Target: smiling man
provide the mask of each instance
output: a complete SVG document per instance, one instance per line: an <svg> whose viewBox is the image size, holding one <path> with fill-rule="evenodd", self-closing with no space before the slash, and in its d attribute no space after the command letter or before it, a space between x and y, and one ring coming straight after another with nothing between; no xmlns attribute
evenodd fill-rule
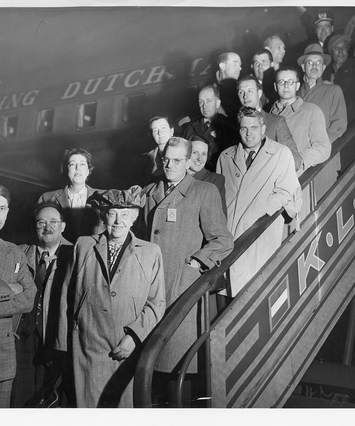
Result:
<svg viewBox="0 0 355 426"><path fill-rule="evenodd" d="M73 295L73 307L68 310L74 313L69 319L69 329L68 336L71 341L76 401L78 407L133 407L133 378L137 352L143 341L163 316L165 308L165 292L162 259L160 248L155 244L136 238L130 230L145 200L138 185L126 190L108 190L101 194L97 192L91 199L92 204L100 208L107 228L105 232L96 235L79 238L74 251L74 266L72 276L65 279L65 288L62 295L61 314L61 330L65 330L67 309L66 302L68 293ZM61 333L60 347L65 350L67 341L65 334Z"/></svg>
<svg viewBox="0 0 355 426"><path fill-rule="evenodd" d="M238 115L240 126L241 143L223 151L218 160L217 171L225 176L226 185L227 219L228 228L236 240L241 235L259 218L266 214L271 216L283 206L291 218L300 211L300 206L296 201L296 196L300 191L300 186L296 174L294 161L290 149L274 141L265 136L265 126L263 116L259 111L249 107L242 107ZM276 250L281 245L284 220L280 215L269 227L230 268L230 286L226 291L222 291L221 295L232 297L236 296L246 284L258 271Z"/></svg>
<svg viewBox="0 0 355 426"><path fill-rule="evenodd" d="M54 350L54 342L57 336L59 313L59 301L65 275L72 265L73 245L62 236L66 225L64 221L62 209L58 204L49 202L37 206L34 213L35 220L34 224L36 235L34 243L21 246L26 255L28 267L31 272L37 287L37 291L33 311L22 316L18 329L19 339L17 343L18 357L18 373L14 385L14 393L13 398L15 407L33 406L31 400L34 396L38 401L40 397L39 392L44 391L43 386L55 381L62 372L62 368L65 358L64 354Z"/></svg>

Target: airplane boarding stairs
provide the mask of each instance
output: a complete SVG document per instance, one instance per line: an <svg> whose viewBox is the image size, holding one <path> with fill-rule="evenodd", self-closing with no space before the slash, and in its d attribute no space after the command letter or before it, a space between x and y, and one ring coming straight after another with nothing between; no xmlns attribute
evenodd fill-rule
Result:
<svg viewBox="0 0 355 426"><path fill-rule="evenodd" d="M311 212L302 223L300 231L290 235L275 254L224 311L211 323L207 314L204 318L205 329L186 355L181 367L176 389L176 406L183 407L182 389L186 369L196 350L204 346L206 368L203 374L205 381L205 399L208 407L283 407L311 364L322 345L338 320L355 295L355 240L354 236L355 190L355 162L350 164L334 184L317 200L316 182L318 173L332 162L331 158L326 164L307 171L300 179L302 188L310 188ZM155 361L164 345L192 307L202 299L205 312L209 312L209 293L214 287L214 283L278 215L281 211L270 218L265 216L259 220L235 242L235 248L219 268L215 268L202 276L181 296L147 340L139 360L134 381L134 398L136 407L152 407L152 380ZM355 126L352 126L343 137L333 144L333 159L348 144L355 144ZM347 341L347 366L350 374L354 335L355 308Z"/></svg>

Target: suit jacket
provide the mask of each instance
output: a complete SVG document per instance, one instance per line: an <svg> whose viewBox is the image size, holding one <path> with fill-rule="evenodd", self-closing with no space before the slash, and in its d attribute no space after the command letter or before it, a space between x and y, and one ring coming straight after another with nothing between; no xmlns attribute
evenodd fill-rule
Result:
<svg viewBox="0 0 355 426"><path fill-rule="evenodd" d="M0 381L8 380L15 377L16 369L16 359L13 323L13 316L31 311L33 304L36 291L36 287L34 282L28 269L25 255L18 247L13 244L0 239L0 342Z"/></svg>
<svg viewBox="0 0 355 426"><path fill-rule="evenodd" d="M222 114L217 113L211 121L211 124L208 128L202 117L199 119L188 123L183 129L183 137L187 139L191 139L195 136L199 137L206 141L209 145L210 158L207 163L206 167L211 170L215 170L215 165L220 152L226 148L235 144L237 137L237 127L232 121Z"/></svg>
<svg viewBox="0 0 355 426"><path fill-rule="evenodd" d="M66 224L66 228L63 235L66 239L73 243L76 241L79 236L86 235L91 235L97 232L100 223L99 214L89 206L82 208L71 208L67 194L66 188L48 192L41 195L37 203L48 202L56 202L63 208ZM87 199L96 191L102 191L104 190L94 189L87 185Z"/></svg>
<svg viewBox="0 0 355 426"><path fill-rule="evenodd" d="M73 259L73 244L68 241L64 238L62 238L55 257L51 263L50 270L44 285L43 302L43 327L45 338L43 343L49 348L53 348L58 331L59 311L59 301L61 296L63 283L68 270L71 270ZM26 256L29 269L33 277L36 275L36 258L37 244L26 244L21 246ZM35 312L33 311L22 316L18 331L20 338L26 338L28 333L28 326L34 323L34 318Z"/></svg>
<svg viewBox="0 0 355 426"><path fill-rule="evenodd" d="M208 269L220 263L222 259L230 253L233 247L233 239L226 225L226 219L223 213L221 198L215 185L208 182L199 181L187 174L168 196L164 197L164 181L149 185L145 190L147 196L143 214L145 229L145 237L160 246L163 257L165 277L167 306L171 305L201 274L200 270L192 267L187 264L191 257L196 259ZM197 336L198 321L197 306L186 317L166 346L162 353L156 368L159 370L169 372L174 368L183 354ZM168 221L168 212L175 208L176 220ZM197 370L195 361L190 366L190 372Z"/></svg>
<svg viewBox="0 0 355 426"><path fill-rule="evenodd" d="M241 143L236 147L230 147L221 154L217 164L217 171L225 176L226 182L227 219L228 227L235 239L242 235L256 220L266 214L271 215L283 206L292 218L300 211L299 197L301 192L300 184L296 175L293 157L288 148L267 138L248 170L245 163L244 149ZM283 219L281 215L249 248L230 268L231 286L230 295L234 296L258 270L275 251L281 243L283 230Z"/></svg>
<svg viewBox="0 0 355 426"><path fill-rule="evenodd" d="M78 407L97 407L102 399L109 382L114 381L118 387L120 374L127 361L119 362L110 358L111 351L115 349L125 334L124 328L128 327L142 343L162 317L165 309L165 292L161 250L157 245L138 239L131 233L132 238L123 254L115 273L110 281L107 263L108 256L107 237L103 234L79 238L74 250L74 267L72 275L65 282L61 302L61 322L65 330L67 322L67 311L66 306L67 294L72 294L74 315L70 324L70 332L72 347L76 397ZM129 407L132 403L132 384L120 396L116 388L117 405ZM57 340L62 350L66 350L66 339L64 333Z"/></svg>

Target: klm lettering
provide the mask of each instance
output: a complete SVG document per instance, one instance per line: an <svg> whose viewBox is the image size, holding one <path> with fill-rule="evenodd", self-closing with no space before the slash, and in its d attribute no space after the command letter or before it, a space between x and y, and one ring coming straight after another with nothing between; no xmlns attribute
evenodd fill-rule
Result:
<svg viewBox="0 0 355 426"><path fill-rule="evenodd" d="M318 275L325 266L327 262L332 256L352 230L354 230L354 216L353 211L349 211L351 209L345 209L344 205L339 207L335 213L329 219L322 229L311 242L308 248L297 260L299 287L299 294L301 295L309 285ZM344 219L344 211L348 211L348 219ZM351 210L354 210L353 205Z"/></svg>

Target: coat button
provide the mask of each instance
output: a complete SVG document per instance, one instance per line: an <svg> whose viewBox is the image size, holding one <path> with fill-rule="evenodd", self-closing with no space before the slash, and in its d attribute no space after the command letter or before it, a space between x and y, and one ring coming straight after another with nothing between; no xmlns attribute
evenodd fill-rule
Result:
<svg viewBox="0 0 355 426"><path fill-rule="evenodd" d="M158 230L154 230L154 234L157 235L161 232Z"/></svg>
<svg viewBox="0 0 355 426"><path fill-rule="evenodd" d="M110 295L111 293L111 297L115 297L116 296L116 292L115 291L111 291Z"/></svg>

